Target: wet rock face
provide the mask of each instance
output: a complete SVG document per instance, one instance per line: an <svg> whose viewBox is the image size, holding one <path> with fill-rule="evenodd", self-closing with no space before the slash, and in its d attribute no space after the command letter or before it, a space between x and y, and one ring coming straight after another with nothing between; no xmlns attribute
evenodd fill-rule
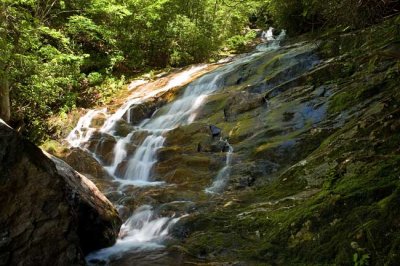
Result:
<svg viewBox="0 0 400 266"><path fill-rule="evenodd" d="M140 104L136 104L132 105L124 115L123 118L126 121L131 125L137 125L141 123L144 119L148 119L152 117L160 108L174 99L178 95L181 87L177 86L166 91L158 93L155 97L150 98Z"/></svg>
<svg viewBox="0 0 400 266"><path fill-rule="evenodd" d="M211 125L209 126L211 133L211 134L213 138L215 137L219 137L221 134L221 129L213 125Z"/></svg>
<svg viewBox="0 0 400 266"><path fill-rule="evenodd" d="M166 103L166 99L165 101L162 97L158 98L152 98L145 102L140 104L134 105L130 108L124 116L125 121L126 119L130 124L135 125L139 124L143 119L150 118L155 111L164 104Z"/></svg>
<svg viewBox="0 0 400 266"><path fill-rule="evenodd" d="M241 91L233 94L229 99L224 110L224 116L226 121L234 121L237 117L237 115L253 110L261 106L267 107L267 104L262 94L250 93L245 91Z"/></svg>
<svg viewBox="0 0 400 266"><path fill-rule="evenodd" d="M15 132L4 123L0 123L0 199L2 203L0 209L0 265L84 265L84 257L85 253L95 248L108 246L114 242L121 223L116 211L111 204L97 189L92 183L83 176L74 171L65 163L56 159L57 165L38 148L29 142L24 140Z"/></svg>
<svg viewBox="0 0 400 266"><path fill-rule="evenodd" d="M88 146L88 150L96 154L96 155L101 161L104 165L110 165L112 164L113 156L113 150L115 146L116 142L116 139L112 136L105 133L96 132L91 136L90 140L90 144Z"/></svg>

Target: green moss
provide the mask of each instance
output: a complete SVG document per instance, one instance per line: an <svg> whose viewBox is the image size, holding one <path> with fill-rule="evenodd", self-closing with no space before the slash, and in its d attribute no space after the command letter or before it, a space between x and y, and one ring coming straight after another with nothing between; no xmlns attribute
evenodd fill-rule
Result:
<svg viewBox="0 0 400 266"><path fill-rule="evenodd" d="M343 91L340 92L333 96L329 104L329 113L337 113L349 109L362 102L366 100L370 99L379 93L382 92L383 88L387 88L385 79L383 75L378 75L371 78L364 77L356 82L354 82Z"/></svg>
<svg viewBox="0 0 400 266"><path fill-rule="evenodd" d="M259 143L256 144L258 145L253 152L253 156L256 157L263 156L264 153L269 151L271 149L276 148L289 141L294 141L299 134L300 133L296 131L285 135L280 135L269 138L266 142L264 140Z"/></svg>
<svg viewBox="0 0 400 266"><path fill-rule="evenodd" d="M47 152L53 155L60 157L67 152L68 152L68 148L57 141L53 140L47 140L47 141L43 143L40 147Z"/></svg>
<svg viewBox="0 0 400 266"><path fill-rule="evenodd" d="M202 242L197 242L196 251L205 257L216 256L221 259L254 261L261 263L267 261L274 264L287 265L326 265L352 265L354 254L369 255L371 265L393 264L400 255L394 248L399 242L399 228L397 224L400 217L398 205L400 200L398 179L400 172L400 158L396 155L389 155L395 146L391 144L391 150L385 148L385 155L370 155L374 145L371 141L360 142L375 127L382 129L377 122L373 127L355 131L354 121L350 121L347 125L327 139L319 148L309 156L306 163L299 164L281 175L279 179L268 185L241 195L241 205L226 209L220 209L207 214L208 222L200 231L207 230L202 236ZM312 196L302 197L302 193L310 189L305 174L314 171L321 162L321 156L335 162L324 175L325 181L321 191ZM366 117L377 115L382 118L383 109L379 108L374 111L365 113ZM393 132L384 136L390 140ZM218 239L210 240L209 236L216 236ZM356 141L350 142L354 137ZM196 240L199 235L194 235Z"/></svg>
<svg viewBox="0 0 400 266"><path fill-rule="evenodd" d="M205 103L202 107L200 112L198 116L198 119L211 117L211 116L219 114L219 115L223 117L223 110L229 97L226 93L221 93L219 94L214 94L209 96L205 99Z"/></svg>
<svg viewBox="0 0 400 266"><path fill-rule="evenodd" d="M339 93L333 97L330 103L329 110L329 112L334 113L341 112L351 107L354 102L354 95L353 95L349 92L342 92L340 93Z"/></svg>

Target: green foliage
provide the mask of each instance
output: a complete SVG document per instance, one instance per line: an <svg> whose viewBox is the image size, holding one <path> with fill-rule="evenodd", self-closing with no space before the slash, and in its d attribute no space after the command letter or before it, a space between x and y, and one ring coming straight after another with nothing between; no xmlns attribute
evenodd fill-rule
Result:
<svg viewBox="0 0 400 266"><path fill-rule="evenodd" d="M212 52L212 48L214 44L212 38L207 37L207 29L201 28L196 25L195 22L191 21L188 17L181 15L177 15L175 20L168 24L167 32L169 32L171 40L173 40L170 47L171 51L171 54L169 62L172 65L183 65L188 64L192 62L199 62L206 59L210 54L210 49Z"/></svg>
<svg viewBox="0 0 400 266"><path fill-rule="evenodd" d="M397 12L400 5L397 1L388 1L372 0L368 1L350 0L330 0L326 1L310 0L267 0L262 10L267 18L280 28L284 28L293 33L301 33L325 26L338 27L349 29L353 29L362 27L376 23L386 16ZM348 13L351 9L351 14Z"/></svg>
<svg viewBox="0 0 400 266"><path fill-rule="evenodd" d="M236 35L230 38L226 41L226 45L227 49L237 51L239 52L244 51L247 46L248 45L254 40L256 36L256 32L251 30L252 31L250 31L244 35Z"/></svg>
<svg viewBox="0 0 400 266"><path fill-rule="evenodd" d="M103 82L104 79L101 73L95 72L90 73L87 77L88 81L90 86L94 86L99 85Z"/></svg>
<svg viewBox="0 0 400 266"><path fill-rule="evenodd" d="M303 3L305 1L294 1L272 0L268 2L268 9L270 13L273 18L274 24L279 25L279 27L284 28L292 32L300 32L309 30L307 25L308 19L311 15L312 9L310 8L306 9Z"/></svg>
<svg viewBox="0 0 400 266"><path fill-rule="evenodd" d="M367 266L369 265L369 261L370 257L368 254L358 255L360 254L356 253L353 256L353 258L354 266Z"/></svg>
<svg viewBox="0 0 400 266"><path fill-rule="evenodd" d="M121 88L122 88L125 82L125 77L123 76L119 78L111 77L109 77L104 80L100 86L96 86L96 89L100 96L99 104L100 103L105 103L112 99L113 95Z"/></svg>

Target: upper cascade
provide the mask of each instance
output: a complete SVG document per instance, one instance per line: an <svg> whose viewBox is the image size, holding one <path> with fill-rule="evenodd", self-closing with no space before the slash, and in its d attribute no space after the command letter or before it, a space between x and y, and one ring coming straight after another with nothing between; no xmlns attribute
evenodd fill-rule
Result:
<svg viewBox="0 0 400 266"><path fill-rule="evenodd" d="M263 31L262 34L261 39L264 41L255 48L259 51L265 51L263 52L274 50L279 48L280 46L281 41L283 41L286 37L286 30L281 30L280 34L279 35L275 37L274 34L274 30L276 30L272 27L270 27L267 32Z"/></svg>
<svg viewBox="0 0 400 266"><path fill-rule="evenodd" d="M72 130L67 139L71 146L85 149L92 135L97 131L113 136L117 140L114 147L112 163L105 166L108 172L118 181L122 184L147 185L153 185L152 178L152 170L157 161L157 152L163 145L165 140L164 133L179 126L192 123L195 119L199 109L206 98L225 85L225 79L232 73L247 63L260 57L265 53L278 49L280 41L285 37L285 30L276 38L273 37L273 29L271 28L263 35L267 41L265 45L268 49L259 49L255 52L239 57L209 73L205 74L187 85L181 97L164 106L154 114L151 118L143 120L138 126L134 127L132 132L123 137L119 137L115 134L117 123L123 119L128 123L132 122L130 108L171 89L186 84L192 77L205 69L207 65L196 66L180 73L168 81L165 86L149 88L144 82L135 82L136 89L130 88L132 93L126 102L113 114L109 114L107 109L92 110L80 119L76 127ZM127 144L132 142L134 137L147 135L137 147L131 155L127 150ZM100 129L96 129L91 126L93 119L100 114L104 115L106 119ZM121 171L121 162L126 165ZM96 151L93 155L96 157Z"/></svg>

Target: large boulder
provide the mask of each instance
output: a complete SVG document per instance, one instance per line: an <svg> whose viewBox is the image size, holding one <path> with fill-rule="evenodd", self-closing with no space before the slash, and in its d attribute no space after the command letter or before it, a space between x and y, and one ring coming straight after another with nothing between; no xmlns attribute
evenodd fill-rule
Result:
<svg viewBox="0 0 400 266"><path fill-rule="evenodd" d="M84 265L84 256L90 251L111 245L115 242L121 223L120 219L115 208L100 192L91 181L75 171L64 162L49 155L47 156L36 146L20 137L17 133L0 120L0 199L1 203L0 212L0 265Z"/></svg>

